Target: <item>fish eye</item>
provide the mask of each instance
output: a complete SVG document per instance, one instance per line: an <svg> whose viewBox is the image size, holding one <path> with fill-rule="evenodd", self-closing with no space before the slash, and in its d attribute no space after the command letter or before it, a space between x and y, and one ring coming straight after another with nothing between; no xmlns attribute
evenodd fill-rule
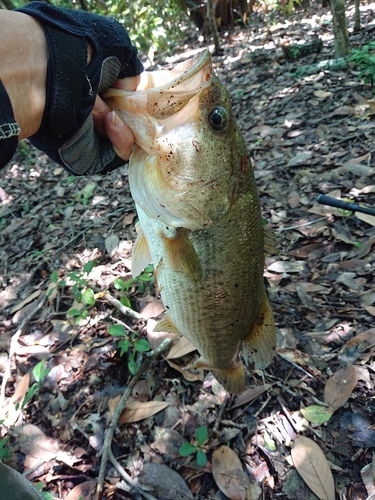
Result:
<svg viewBox="0 0 375 500"><path fill-rule="evenodd" d="M226 109L220 106L218 106L209 114L208 118L210 126L216 131L219 132L223 131L226 127L227 123L227 113Z"/></svg>

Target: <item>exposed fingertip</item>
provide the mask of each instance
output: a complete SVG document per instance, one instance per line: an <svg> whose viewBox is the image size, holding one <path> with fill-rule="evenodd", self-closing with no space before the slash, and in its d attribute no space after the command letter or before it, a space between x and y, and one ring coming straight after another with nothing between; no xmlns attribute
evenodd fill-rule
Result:
<svg viewBox="0 0 375 500"><path fill-rule="evenodd" d="M123 122L117 114L112 109L111 116L111 121L112 125L119 129L123 128L124 127L124 123Z"/></svg>

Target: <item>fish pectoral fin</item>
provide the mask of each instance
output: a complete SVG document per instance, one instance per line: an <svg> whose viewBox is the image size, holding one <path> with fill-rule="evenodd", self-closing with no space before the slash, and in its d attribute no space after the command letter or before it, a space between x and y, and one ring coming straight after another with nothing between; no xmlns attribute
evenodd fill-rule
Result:
<svg viewBox="0 0 375 500"><path fill-rule="evenodd" d="M133 248L132 253L132 275L134 278L141 274L141 273L152 261L152 260L147 240L142 230L141 226L138 221L136 225L138 235Z"/></svg>
<svg viewBox="0 0 375 500"><path fill-rule="evenodd" d="M171 238L163 234L162 236L164 243L167 258L166 261L174 271L184 273L186 277L196 282L201 277L201 268L197 254L192 243L189 238L189 230L182 228L178 228L175 235Z"/></svg>
<svg viewBox="0 0 375 500"><path fill-rule="evenodd" d="M168 313L166 313L164 317L158 322L154 328L153 332L166 332L180 334L176 326L175 326Z"/></svg>
<svg viewBox="0 0 375 500"><path fill-rule="evenodd" d="M244 357L247 364L254 363L254 368L257 370L266 368L272 360L276 351L276 329L273 314L267 298L265 295L264 299L257 322L244 342Z"/></svg>

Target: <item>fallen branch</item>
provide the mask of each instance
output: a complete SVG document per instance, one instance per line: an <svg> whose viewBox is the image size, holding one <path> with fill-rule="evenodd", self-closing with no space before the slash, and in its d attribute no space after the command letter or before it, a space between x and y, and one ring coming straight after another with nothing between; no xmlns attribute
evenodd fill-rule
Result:
<svg viewBox="0 0 375 500"><path fill-rule="evenodd" d="M103 298L109 302L114 306L123 314L137 320L142 319L146 319L145 317L130 308L125 306L108 292L106 292L103 297Z"/></svg>
<svg viewBox="0 0 375 500"><path fill-rule="evenodd" d="M111 422L105 433L103 447L99 455L101 455L101 461L96 492L96 500L100 499L102 494L106 468L109 457L110 458L113 435L118 423L118 421L125 407L127 401L134 387L153 360L162 352L168 348L171 342L171 339L167 338L154 350L146 354L146 359L144 360L125 390L113 414Z"/></svg>

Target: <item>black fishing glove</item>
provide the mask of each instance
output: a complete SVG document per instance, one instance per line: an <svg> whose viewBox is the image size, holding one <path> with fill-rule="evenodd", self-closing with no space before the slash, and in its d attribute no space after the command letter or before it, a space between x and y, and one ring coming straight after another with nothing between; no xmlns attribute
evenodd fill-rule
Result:
<svg viewBox="0 0 375 500"><path fill-rule="evenodd" d="M117 168L126 162L117 156L109 139L103 139L94 131L92 112L96 96L113 85L118 78L137 76L143 71L143 67L137 56L137 50L131 43L126 31L116 20L81 11L54 7L48 4L36 1L15 10L31 15L43 24L50 53L47 72L47 84L46 105L41 126L37 132L29 138L32 143L71 173L76 175L93 174L104 174ZM92 59L87 68L87 41L93 49Z"/></svg>

